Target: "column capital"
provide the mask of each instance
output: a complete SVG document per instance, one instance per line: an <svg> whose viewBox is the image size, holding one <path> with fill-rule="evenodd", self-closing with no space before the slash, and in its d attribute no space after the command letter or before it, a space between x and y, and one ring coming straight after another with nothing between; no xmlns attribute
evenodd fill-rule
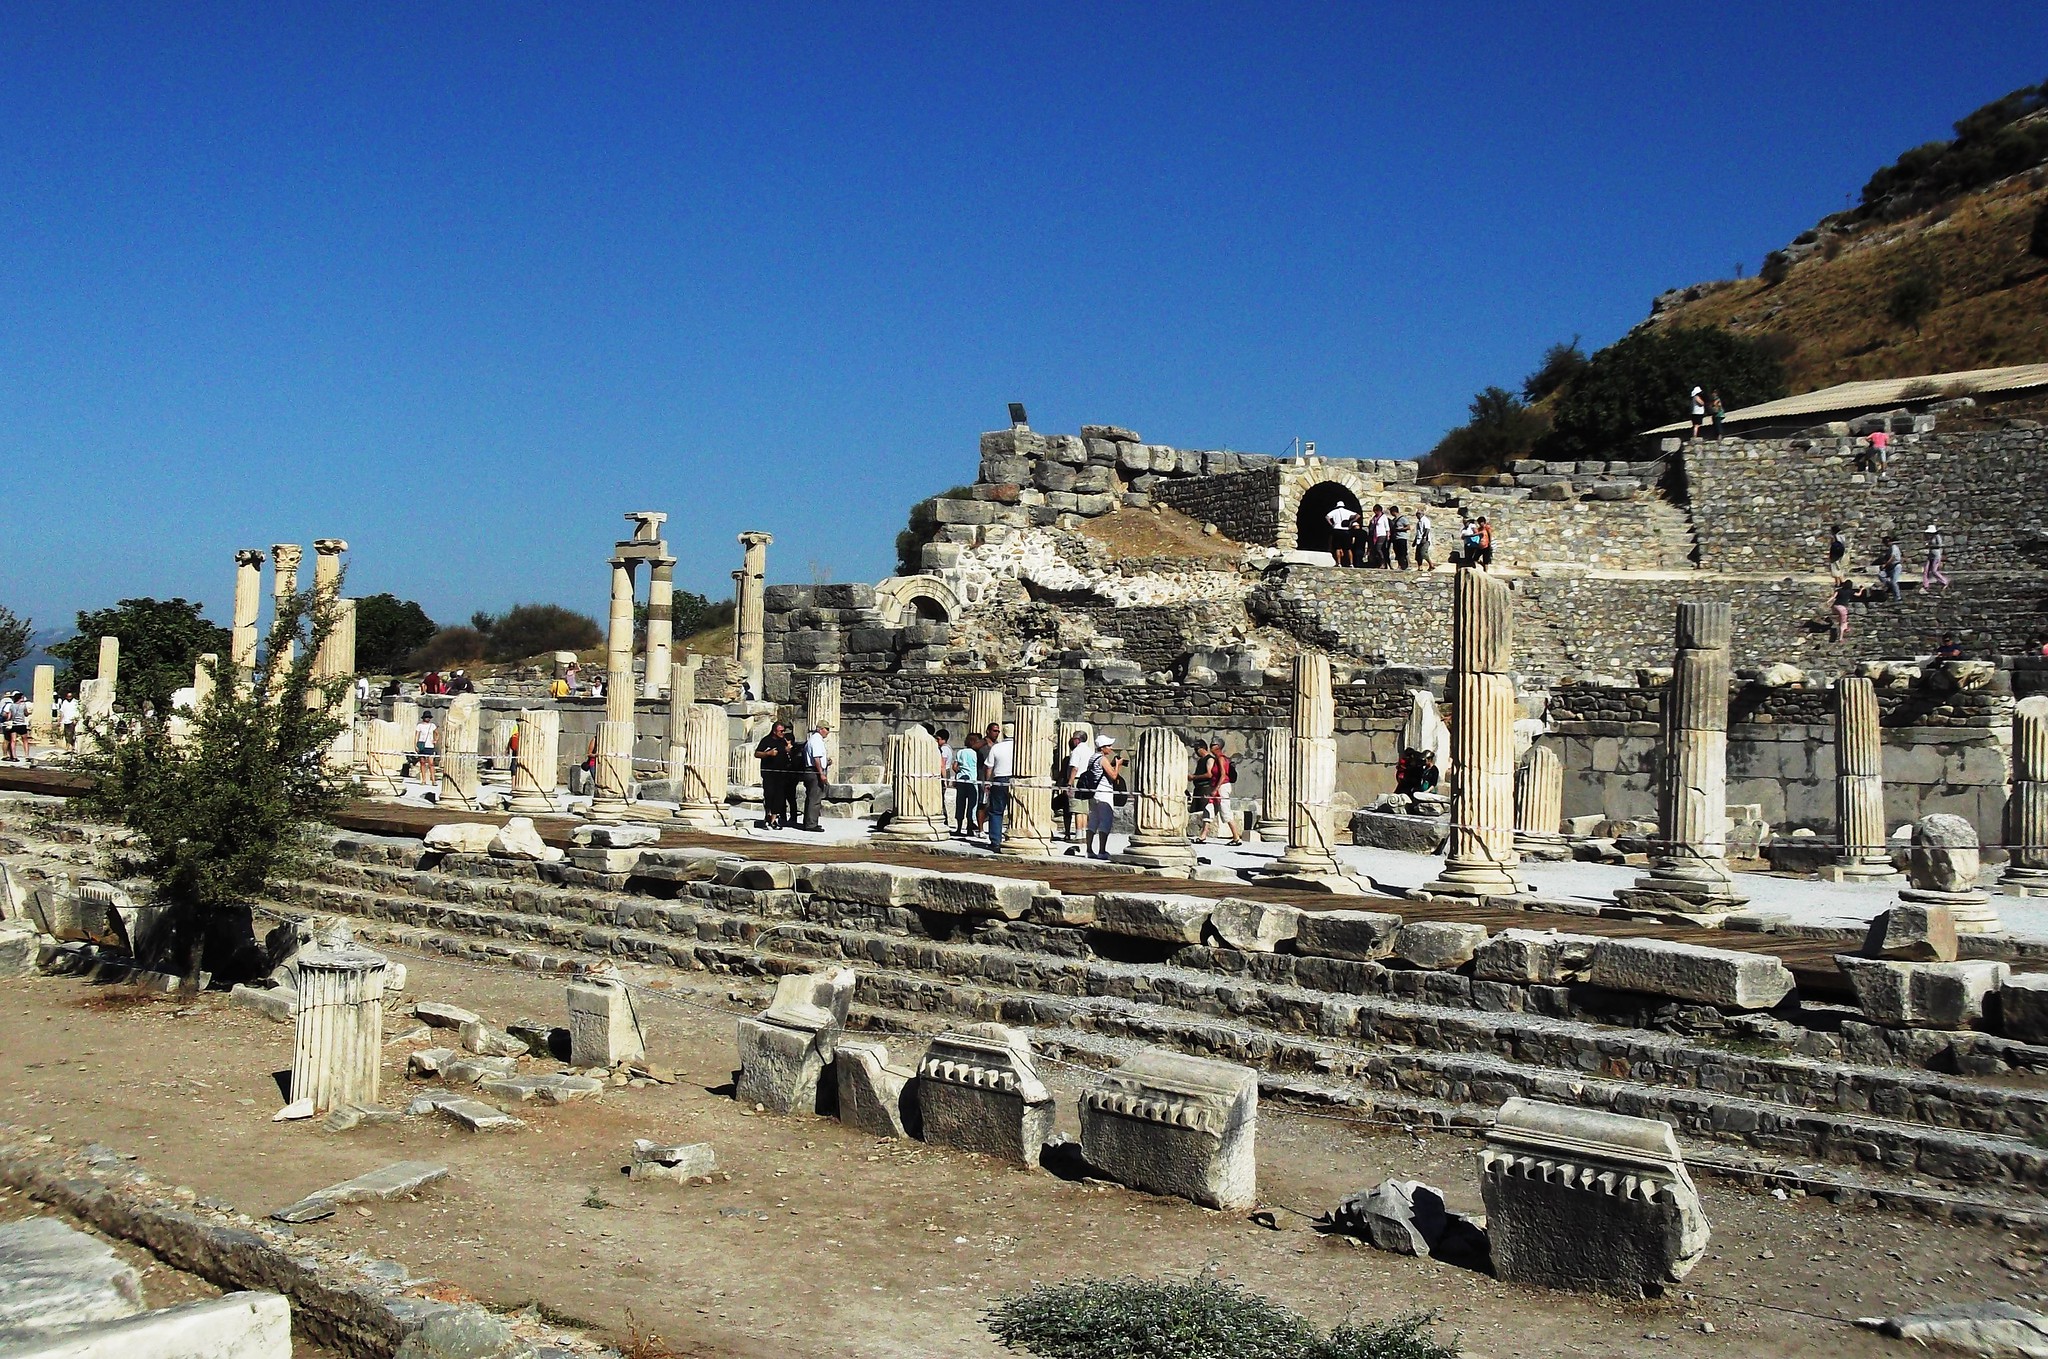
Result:
<svg viewBox="0 0 2048 1359"><path fill-rule="evenodd" d="M774 540L772 534L765 531L751 530L741 532L736 539L744 547L748 548L771 545Z"/></svg>
<svg viewBox="0 0 2048 1359"><path fill-rule="evenodd" d="M334 538L324 538L314 540L313 545L316 553L325 556L333 556L338 555L349 550L349 545L345 540Z"/></svg>
<svg viewBox="0 0 2048 1359"><path fill-rule="evenodd" d="M260 548L243 548L235 551L235 560L238 567L260 568L267 560L267 554Z"/></svg>
<svg viewBox="0 0 2048 1359"><path fill-rule="evenodd" d="M293 543L273 544L270 550L272 558L280 570L296 569L303 557L303 550L300 544Z"/></svg>
<svg viewBox="0 0 2048 1359"><path fill-rule="evenodd" d="M624 513L624 517L635 525L633 541L648 543L660 541L661 536L661 528L668 516L665 512L645 511L630 511Z"/></svg>

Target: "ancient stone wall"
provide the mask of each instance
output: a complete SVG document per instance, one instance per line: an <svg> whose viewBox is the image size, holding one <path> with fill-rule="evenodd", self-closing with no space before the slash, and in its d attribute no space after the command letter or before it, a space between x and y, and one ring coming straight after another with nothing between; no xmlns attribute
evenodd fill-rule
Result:
<svg viewBox="0 0 2048 1359"><path fill-rule="evenodd" d="M1152 499L1204 523L1213 523L1222 534L1240 542L1274 545L1281 486L1280 468L1268 466L1255 470L1229 474L1161 480L1151 493Z"/></svg>

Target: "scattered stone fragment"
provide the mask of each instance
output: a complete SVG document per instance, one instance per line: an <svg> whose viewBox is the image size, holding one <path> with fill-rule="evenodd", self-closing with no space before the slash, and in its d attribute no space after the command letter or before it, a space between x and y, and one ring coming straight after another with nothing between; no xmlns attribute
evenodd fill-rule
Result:
<svg viewBox="0 0 2048 1359"><path fill-rule="evenodd" d="M525 1040L494 1029L480 1019L462 1025L459 1031L463 1049L472 1054L491 1056L523 1056L529 1054L529 1045Z"/></svg>
<svg viewBox="0 0 2048 1359"><path fill-rule="evenodd" d="M918 1069L916 1091L924 1141L992 1155L1028 1167L1036 1167L1054 1120L1054 1098L1036 1075L1028 1031L998 1024L974 1024L934 1037Z"/></svg>
<svg viewBox="0 0 2048 1359"><path fill-rule="evenodd" d="M1913 1341L1924 1347L1935 1347L1998 1359L2048 1359L2048 1316L2002 1301L1937 1304L1898 1318L1862 1317L1855 1324L1892 1338Z"/></svg>
<svg viewBox="0 0 2048 1359"><path fill-rule="evenodd" d="M507 1025L505 1033L525 1044L527 1055L566 1062L570 1060L572 1053L569 1029L536 1020L519 1020Z"/></svg>
<svg viewBox="0 0 2048 1359"><path fill-rule="evenodd" d="M1403 921L1400 915L1359 910L1305 911L1299 922L1295 943L1299 953L1353 960L1372 961L1390 956Z"/></svg>
<svg viewBox="0 0 2048 1359"><path fill-rule="evenodd" d="M0 1350L12 1349L10 1342L89 1323L108 1321L134 1315L144 1309L139 1275L105 1243L49 1217L33 1217L0 1225Z"/></svg>
<svg viewBox="0 0 2048 1359"><path fill-rule="evenodd" d="M1227 898L1213 903L1209 922L1224 943L1240 951L1271 953L1282 943L1295 938L1302 911L1296 907L1245 899Z"/></svg>
<svg viewBox="0 0 2048 1359"><path fill-rule="evenodd" d="M453 853L486 854L499 831L497 826L486 823L454 823L441 824L431 828L423 838L425 849Z"/></svg>
<svg viewBox="0 0 2048 1359"><path fill-rule="evenodd" d="M459 1030L466 1024L479 1022L481 1017L474 1012L444 1003L423 1001L415 1004L413 1012L415 1018L431 1027L454 1029Z"/></svg>
<svg viewBox="0 0 2048 1359"><path fill-rule="evenodd" d="M1934 813L1913 822L1909 855L1909 880L1916 889L1946 893L1967 893L1975 890L1981 866L1981 856L1977 832L1970 822L1954 814Z"/></svg>
<svg viewBox="0 0 2048 1359"><path fill-rule="evenodd" d="M664 1145L641 1139L634 1142L628 1176L635 1180L664 1180L683 1181L712 1175L717 1169L715 1149L710 1143Z"/></svg>
<svg viewBox="0 0 2048 1359"><path fill-rule="evenodd" d="M1454 970L1471 961L1476 951L1487 939L1487 930L1483 925L1443 921L1416 921L1404 923L1396 934L1391 957L1419 968L1435 970Z"/></svg>
<svg viewBox="0 0 2048 1359"><path fill-rule="evenodd" d="M845 1019L856 982L852 969L838 968L826 972L791 974L779 979L772 1003L760 1016L737 1021L740 1070L734 1087L737 1101L782 1114L806 1114L820 1111L820 1082Z"/></svg>
<svg viewBox="0 0 2048 1359"><path fill-rule="evenodd" d="M426 1316L417 1329L410 1333L395 1352L393 1359L506 1359L519 1353L515 1336L508 1322L477 1306L445 1307Z"/></svg>
<svg viewBox="0 0 2048 1359"><path fill-rule="evenodd" d="M323 1127L332 1132L342 1132L366 1125L372 1126L396 1122L402 1117L398 1112L378 1106L370 1105L345 1104L334 1107L323 1122Z"/></svg>
<svg viewBox="0 0 2048 1359"><path fill-rule="evenodd" d="M275 1022L286 1023L293 1022L296 1017L296 992L280 987L261 987L238 983L230 992L231 1003L253 1011Z"/></svg>
<svg viewBox="0 0 2048 1359"><path fill-rule="evenodd" d="M1957 932L1953 909L1949 905L1905 902L1901 901L1873 919L1862 950L1868 956L1900 961L1951 962L1957 958Z"/></svg>
<svg viewBox="0 0 2048 1359"><path fill-rule="evenodd" d="M572 836L573 842L580 846L603 849L623 849L652 845L660 839L661 831L657 827L642 823L588 824L578 827Z"/></svg>
<svg viewBox="0 0 2048 1359"><path fill-rule="evenodd" d="M296 1121L313 1117L316 1111L315 1103L310 1097L289 1102L272 1115L273 1122Z"/></svg>
<svg viewBox="0 0 2048 1359"><path fill-rule="evenodd" d="M1214 904L1212 899L1190 895L1108 892L1096 894L1094 928L1103 933L1182 944L1200 944Z"/></svg>
<svg viewBox="0 0 2048 1359"><path fill-rule="evenodd" d="M2010 973L1998 993L1999 1031L2006 1037L2030 1044L2048 1044L2048 973Z"/></svg>
<svg viewBox="0 0 2048 1359"><path fill-rule="evenodd" d="M563 850L546 844L530 817L510 817L487 846L487 851L491 856L538 862L556 862L563 857Z"/></svg>
<svg viewBox="0 0 2048 1359"><path fill-rule="evenodd" d="M640 1060L645 1056L644 1038L632 997L623 983L614 975L598 973L570 983L566 989L570 1036L570 1064L579 1067L602 1067L608 1070L624 1062Z"/></svg>
<svg viewBox="0 0 2048 1359"><path fill-rule="evenodd" d="M554 1105L560 1105L600 1096L608 1083L591 1077L567 1074L543 1075L485 1079L478 1087L481 1093L497 1098Z"/></svg>
<svg viewBox="0 0 2048 1359"><path fill-rule="evenodd" d="M284 1295L268 1292L236 1292L225 1296L166 1307L115 1320L95 1322L6 1349L6 1354L23 1359L290 1359L292 1352L290 1303Z"/></svg>
<svg viewBox="0 0 2048 1359"><path fill-rule="evenodd" d="M2006 984L2009 968L2004 962L1976 961L1937 963L1902 962L1837 955L1836 961L1849 980L1861 1007L1872 1022L1886 1026L1956 1030L1970 1027L1984 1016L1987 998Z"/></svg>
<svg viewBox="0 0 2048 1359"><path fill-rule="evenodd" d="M452 1085L473 1086L486 1079L510 1077L517 1072L516 1059L510 1056L458 1056L441 1064L440 1074L443 1080Z"/></svg>
<svg viewBox="0 0 2048 1359"><path fill-rule="evenodd" d="M907 1138L917 1136L920 1127L913 1084L917 1075L914 1068L890 1065L886 1045L876 1041L841 1041L836 1044L833 1062L838 1098L838 1117L845 1126L873 1136Z"/></svg>
<svg viewBox="0 0 2048 1359"><path fill-rule="evenodd" d="M1365 1237L1378 1249L1400 1254L1438 1258L1465 1268L1489 1268L1486 1235L1479 1224L1448 1209L1440 1191L1420 1181L1389 1179L1368 1191L1349 1197L1318 1224L1328 1229Z"/></svg>
<svg viewBox="0 0 2048 1359"><path fill-rule="evenodd" d="M459 1058L461 1054L453 1049L437 1047L412 1052L408 1059L408 1074L429 1077L440 1075L444 1065Z"/></svg>
<svg viewBox="0 0 2048 1359"><path fill-rule="evenodd" d="M1643 994L1667 996L1732 1009L1772 1009L1795 985L1791 973L1776 956L1710 948L1650 938L1612 938L1599 941L1586 979L1593 985Z"/></svg>
<svg viewBox="0 0 2048 1359"><path fill-rule="evenodd" d="M1150 1048L1103 1075L1080 1096L1081 1153L1089 1164L1121 1183L1148 1192L1173 1195L1219 1210L1249 1208L1256 1203L1256 1160L1257 1072L1249 1067Z"/></svg>
<svg viewBox="0 0 2048 1359"><path fill-rule="evenodd" d="M507 1130L524 1126L522 1121L489 1104L474 1099L455 1097L434 1101L431 1110L471 1131Z"/></svg>
<svg viewBox="0 0 2048 1359"><path fill-rule="evenodd" d="M395 1163L318 1191L287 1207L270 1214L273 1219L290 1223L310 1222L331 1216L340 1206L373 1200L386 1201L402 1196L409 1196L446 1176L450 1172L446 1165L421 1161L404 1161Z"/></svg>

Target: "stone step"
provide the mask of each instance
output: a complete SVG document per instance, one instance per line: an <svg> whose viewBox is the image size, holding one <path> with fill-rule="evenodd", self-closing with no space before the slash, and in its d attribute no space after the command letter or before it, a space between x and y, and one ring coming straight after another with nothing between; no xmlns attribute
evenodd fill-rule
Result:
<svg viewBox="0 0 2048 1359"><path fill-rule="evenodd" d="M576 925L486 908L455 908L331 888L302 894L301 904L342 912L358 906L373 917L426 927L434 947L550 966L547 954L512 942L520 939L667 968L768 975L803 969L823 961L850 962L860 968L862 1009L1068 1028L1240 1061L1268 1072L1315 1072L1379 1089L1494 1106L1517 1094L1666 1120L1695 1136L1787 1154L1876 1166L1890 1172L2036 1192L2048 1183L2048 1152L2015 1136L1941 1128L1869 1114L1823 1113L1716 1091L1651 1085L1534 1066L1497 1056L1361 1046L1338 1035L1308 1036L1126 997L1002 991L982 983L1004 980L1007 969L984 958L966 982L911 972L897 961L905 950L931 964L958 948L786 922L770 934L771 948L597 925ZM1159 974L1161 984L1184 980Z"/></svg>

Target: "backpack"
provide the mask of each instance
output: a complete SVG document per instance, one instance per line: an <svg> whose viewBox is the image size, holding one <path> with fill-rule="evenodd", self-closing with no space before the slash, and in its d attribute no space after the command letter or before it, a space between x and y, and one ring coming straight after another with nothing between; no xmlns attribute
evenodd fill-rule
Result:
<svg viewBox="0 0 2048 1359"><path fill-rule="evenodd" d="M1092 794L1101 783L1103 772L1102 757L1098 754L1092 757L1087 767L1076 779L1074 785L1075 791L1085 794Z"/></svg>

